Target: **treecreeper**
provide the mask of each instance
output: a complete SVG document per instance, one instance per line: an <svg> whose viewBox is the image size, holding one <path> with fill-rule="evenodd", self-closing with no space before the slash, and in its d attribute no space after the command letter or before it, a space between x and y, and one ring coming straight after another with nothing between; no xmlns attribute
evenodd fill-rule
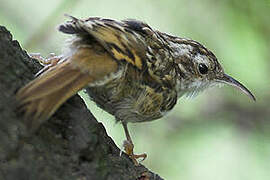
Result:
<svg viewBox="0 0 270 180"><path fill-rule="evenodd" d="M222 67L214 54L200 43L196 41L167 34L154 29L145 23L137 20L127 20L119 21L96 17L81 19L70 16L71 20L64 23L59 26L58 30L71 36L67 43L67 47L60 56L53 55L46 59L37 54L30 55L39 61L45 67L37 74L35 79L24 86L16 94L19 106L19 110L24 112L24 117L26 125L31 132L37 131L41 124L48 120L66 100L84 88L91 99L104 110L115 116L116 121L122 123L125 133L124 150L137 166L138 164L137 158L146 158L146 154L133 154L134 146L127 127L127 123L136 123L150 121L161 118L173 109L179 98L184 95L194 96L209 87L226 84L236 87L255 101L255 97L244 85L225 73Z"/></svg>

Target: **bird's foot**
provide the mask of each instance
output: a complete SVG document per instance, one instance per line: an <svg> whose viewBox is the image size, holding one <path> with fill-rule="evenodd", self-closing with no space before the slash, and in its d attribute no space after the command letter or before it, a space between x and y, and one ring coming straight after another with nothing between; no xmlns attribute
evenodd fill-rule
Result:
<svg viewBox="0 0 270 180"><path fill-rule="evenodd" d="M34 59L38 61L38 62L44 66L53 65L57 64L58 63L61 58L62 60L62 56L58 56L54 54L56 53L50 53L48 58L46 58L42 57L40 53L29 53L29 56Z"/></svg>
<svg viewBox="0 0 270 180"><path fill-rule="evenodd" d="M47 70L51 67L52 67L59 63L62 58L63 60L63 57L61 56L57 56L53 53L50 53L48 58L46 58L42 57L40 53L30 53L29 56L33 59L37 60L40 64L44 66L44 68L39 71L36 75L37 76L41 74Z"/></svg>
<svg viewBox="0 0 270 180"><path fill-rule="evenodd" d="M133 143L127 140L126 139L123 143L123 146L126 153L132 160L137 167L140 164L138 163L146 159L147 155L146 153L140 154L134 154L133 150L134 148L134 147ZM138 162L137 158L138 159L139 159L141 158L143 159Z"/></svg>

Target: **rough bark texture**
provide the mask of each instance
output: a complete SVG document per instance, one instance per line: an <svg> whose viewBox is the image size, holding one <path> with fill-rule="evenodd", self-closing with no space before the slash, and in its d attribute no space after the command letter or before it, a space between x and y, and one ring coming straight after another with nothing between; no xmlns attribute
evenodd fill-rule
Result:
<svg viewBox="0 0 270 180"><path fill-rule="evenodd" d="M17 41L12 40L12 36L5 28L0 26L0 125L0 179L9 180L51 180L55 179L68 180L152 180L162 180L159 176L149 171L143 166L135 167L132 161L124 154L120 157L119 150L113 141L107 134L102 124L97 122L91 113L86 107L82 99L77 95L73 97L65 103L49 121L42 125L39 131L27 138L23 138L27 134L21 115L16 112L16 103L14 94L19 88L34 78L34 74L41 68L35 61L31 60L25 51L23 51Z"/></svg>

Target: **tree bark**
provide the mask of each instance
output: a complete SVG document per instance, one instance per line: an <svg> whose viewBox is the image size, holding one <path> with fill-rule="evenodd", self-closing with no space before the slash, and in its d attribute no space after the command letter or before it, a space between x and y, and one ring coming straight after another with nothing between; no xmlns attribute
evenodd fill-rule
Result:
<svg viewBox="0 0 270 180"><path fill-rule="evenodd" d="M34 78L34 75L41 67L38 63L30 59L26 52L22 50L18 42L12 39L12 35L7 31L5 27L0 26L0 179L9 180L52 180L56 179L67 180L162 180L159 176L151 172L142 165L136 167L124 152L121 157L119 155L120 151L113 141L107 134L102 124L97 122L95 118L86 107L82 99L77 95L69 99L48 122L44 123L38 131L27 138L25 138L27 131L24 125L22 115L16 112L17 103L14 96L16 91L25 84Z"/></svg>

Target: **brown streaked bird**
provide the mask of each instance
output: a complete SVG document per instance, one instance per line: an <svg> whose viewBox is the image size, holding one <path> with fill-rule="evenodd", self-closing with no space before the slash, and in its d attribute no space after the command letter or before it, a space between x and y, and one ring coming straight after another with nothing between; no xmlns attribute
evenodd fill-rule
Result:
<svg viewBox="0 0 270 180"><path fill-rule="evenodd" d="M53 115L66 100L84 88L93 101L104 110L115 116L115 120L122 123L127 139L124 143L125 151L134 162L138 165L137 158L145 158L146 154L137 155L133 153L134 146L127 128L127 123L133 123L150 121L161 118L174 107L178 99L184 95L193 96L211 86L222 84L228 84L237 88L254 100L256 99L249 90L239 82L226 74L213 53L198 42L191 40L170 35L155 30L143 22L135 20L126 20L120 21L95 17L86 19L80 19L70 16L71 20L59 26L59 31L72 35L67 50L60 56L55 56L46 60L33 55L45 66L36 78L18 91L16 96L21 108L25 113L26 123L31 131L37 130L39 126Z"/></svg>

